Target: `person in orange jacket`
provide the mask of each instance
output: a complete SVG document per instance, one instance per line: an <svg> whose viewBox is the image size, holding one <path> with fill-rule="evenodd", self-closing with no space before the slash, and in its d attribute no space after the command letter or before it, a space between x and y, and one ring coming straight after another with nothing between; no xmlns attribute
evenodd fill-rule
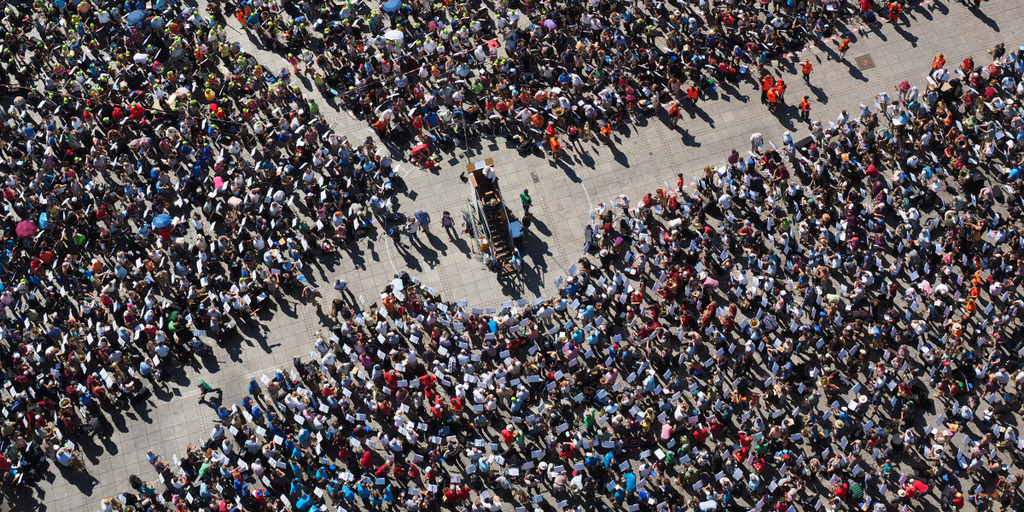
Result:
<svg viewBox="0 0 1024 512"><path fill-rule="evenodd" d="M551 136L549 139L549 143L553 158L557 158L562 146L558 140L556 136Z"/></svg>
<svg viewBox="0 0 1024 512"><path fill-rule="evenodd" d="M809 59L805 59L804 63L801 65L801 69L805 82L809 83L809 78L811 73L813 69L813 65Z"/></svg>
<svg viewBox="0 0 1024 512"><path fill-rule="evenodd" d="M780 79L776 81L774 88L778 96L779 103L784 103L784 93L786 92L787 86L784 80Z"/></svg>
<svg viewBox="0 0 1024 512"><path fill-rule="evenodd" d="M768 103L767 93L774 85L774 78L770 74L766 74L762 79L761 90L761 100L764 105Z"/></svg>
<svg viewBox="0 0 1024 512"><path fill-rule="evenodd" d="M900 2L896 1L891 1L888 6L888 18L891 23L895 24L898 20L900 15L903 12L903 8Z"/></svg>
<svg viewBox="0 0 1024 512"><path fill-rule="evenodd" d="M800 114L800 120L806 122L810 122L809 113L811 107L808 96L805 96L801 99L799 107Z"/></svg>
<svg viewBox="0 0 1024 512"><path fill-rule="evenodd" d="M849 50L851 43L851 39L847 37L841 40L838 47L838 53L837 60L843 60L847 51Z"/></svg>

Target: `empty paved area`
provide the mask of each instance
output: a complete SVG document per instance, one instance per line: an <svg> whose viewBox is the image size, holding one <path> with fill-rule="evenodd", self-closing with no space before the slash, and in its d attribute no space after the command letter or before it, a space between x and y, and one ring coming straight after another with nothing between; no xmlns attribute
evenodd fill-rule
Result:
<svg viewBox="0 0 1024 512"><path fill-rule="evenodd" d="M565 159L555 165L540 157L523 158L502 139L487 140L448 156L438 173L428 173L403 162L402 170L411 192L400 197L399 210L407 214L425 208L432 215L434 236L424 238L425 245L399 251L386 237L362 241L348 248L340 265L330 268L311 263L328 305L335 293L329 284L339 277L348 281L352 290L369 304L398 270L406 270L450 299L466 299L471 305L497 306L510 299L555 294L555 280L581 257L583 233L593 207L624 193L635 201L682 173L688 183L707 164L718 164L733 148L745 153L751 132L761 132L767 140L779 141L787 129L798 139L806 135L807 126L798 122L794 107L772 115L759 102L759 93L753 83L718 88L719 97L702 102L699 115L685 115L674 129L655 118L629 126L628 133L617 133L611 146L586 143L570 148ZM247 330L245 338L226 347L214 347L217 363L198 371L190 370L139 409L111 422L108 439L87 447L88 476L53 475L41 484L35 495L19 504L3 503L3 510L98 510L101 499L127 488L128 475L137 474L147 481L155 476L145 457L150 449L168 458L210 433L216 414L210 405L197 403L196 384L200 378L223 390L222 401L229 405L242 399L249 379L289 365L293 356L309 354L313 334L321 325L322 312L316 307L290 299L260 325ZM786 99L793 105L805 94L812 99L812 117L826 124L844 108L855 114L860 103L873 104L874 96L905 79L922 87L933 56L942 52L952 64L971 54L981 63L995 44L1002 41L1012 48L1023 42L1015 39L1024 27L1024 2L997 0L984 3L982 15L975 16L959 3L943 0L927 2L907 12L909 25L853 32L853 45L842 62L837 62L834 42L802 52L777 69L790 85ZM515 199L524 188L530 189L536 221L527 239L523 280L502 286L471 252L468 239L450 241L439 228L441 212L447 210L460 217L472 190L458 178L467 163L486 158L493 158L504 194L517 213L522 213ZM344 111L332 111L320 100L322 111L352 142L364 139L373 130ZM235 25L229 33L273 70L285 64L282 57L254 49ZM809 87L794 73L806 57L816 66Z"/></svg>

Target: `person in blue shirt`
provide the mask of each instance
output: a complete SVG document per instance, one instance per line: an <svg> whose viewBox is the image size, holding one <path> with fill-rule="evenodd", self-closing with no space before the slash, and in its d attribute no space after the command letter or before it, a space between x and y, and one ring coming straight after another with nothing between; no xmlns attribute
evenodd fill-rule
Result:
<svg viewBox="0 0 1024 512"><path fill-rule="evenodd" d="M312 498L307 494L303 494L296 502L295 506L299 511L305 512L312 504Z"/></svg>
<svg viewBox="0 0 1024 512"><path fill-rule="evenodd" d="M595 315L594 305L588 305L581 314L581 318L588 323L594 319Z"/></svg>
<svg viewBox="0 0 1024 512"><path fill-rule="evenodd" d="M566 294L571 298L573 298L577 295L578 285L575 280L574 280L566 284L565 288Z"/></svg>
<svg viewBox="0 0 1024 512"><path fill-rule="evenodd" d="M231 411L226 408L227 407L223 406L219 406L217 412L218 416L222 421L227 422L231 415Z"/></svg>
<svg viewBox="0 0 1024 512"><path fill-rule="evenodd" d="M625 501L626 493L624 489L620 486L616 486L614 493L614 500L618 503L622 503Z"/></svg>
<svg viewBox="0 0 1024 512"><path fill-rule="evenodd" d="M614 456L613 452L609 452L604 456L603 460L603 464L606 469L609 468L614 461Z"/></svg>
<svg viewBox="0 0 1024 512"><path fill-rule="evenodd" d="M370 491L369 487L370 481L369 477L364 477L357 483L357 491L360 498L364 499L368 499L370 496Z"/></svg>
<svg viewBox="0 0 1024 512"><path fill-rule="evenodd" d="M625 483L626 481L625 491L628 493L635 492L636 488L637 477L635 473L630 472L625 475Z"/></svg>

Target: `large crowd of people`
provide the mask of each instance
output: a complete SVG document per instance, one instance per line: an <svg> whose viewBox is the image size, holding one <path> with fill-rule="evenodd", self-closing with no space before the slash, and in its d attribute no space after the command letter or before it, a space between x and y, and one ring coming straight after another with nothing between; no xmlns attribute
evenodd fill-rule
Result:
<svg viewBox="0 0 1024 512"><path fill-rule="evenodd" d="M604 502L636 511L739 509L816 510L1014 509L1020 506L1021 450L1014 414L1021 405L1020 270L1020 106L1013 103L1024 63L1000 44L984 66L967 59L951 73L937 55L922 90L904 82L852 117L844 111L828 129L816 124L808 141L786 140L770 150L756 133L747 156L735 151L695 182L649 193L636 202L624 196L596 205L596 243L559 284L559 296L482 308L446 298L403 272L365 309L331 293L333 326L313 341L316 355L249 384L249 395L238 407L222 409L223 426L174 465L153 454L163 484L135 479L132 506L323 510L403 506L411 512L444 508L475 510L576 508Z"/></svg>
<svg viewBox="0 0 1024 512"><path fill-rule="evenodd" d="M327 260L348 242L392 220L389 198L403 188L390 152L372 139L351 142L327 122L297 82L308 75L325 98L365 120L388 146L410 142L409 161L436 168L436 155L471 137L506 135L525 151L544 141L552 151L641 115L677 118L681 109L699 109L711 90L742 79L761 86L766 101L780 89L766 67L793 50L826 39L839 21L900 18L900 2L693 2L678 9L660 2L519 2L496 9L476 3L384 2L377 11L352 3L243 1L201 9L172 0L122 5L62 1L4 4L0 66L0 168L4 177L0 261L0 370L3 382L0 468L5 492L34 484L52 461L63 471L87 470L77 447L134 401L162 388L180 366L204 357L210 340L225 340L283 293L331 300L335 323L313 342L318 355L251 384L245 402L218 410L223 426L177 461L150 454L158 480L132 476L130 490L102 502L107 510L319 510L400 505L409 510L586 507L604 499L635 511L733 508L906 510L934 505L1017 508L1021 442L1009 415L1020 407L1019 297L1021 140L1024 136L1020 52L997 45L984 62L933 60L919 89L907 82L829 123L812 122L810 137L767 148L756 133L745 156L736 150L696 182L597 206L593 252L568 271L559 296L480 309L446 299L402 273L367 310L310 281L305 266ZM224 15L288 60L284 69L267 68L229 37Z"/></svg>
<svg viewBox="0 0 1024 512"><path fill-rule="evenodd" d="M371 125L384 141L413 141L412 161L433 168L431 154L478 137L508 136L524 153L533 152L537 142L554 154L581 139L604 135L633 117L657 115L664 104L675 118L681 110L698 110L698 103L718 94L718 84L755 83L758 75L808 45L828 40L845 24L876 23L890 11L888 4L865 0L853 3L842 0L769 2L682 2L679 9L667 2L503 2L498 8L483 2L385 1L377 11L350 1L339 9L317 8L311 3L254 2L246 0L229 4L245 31L287 56L292 65L279 70L282 75L301 73L312 78L319 90Z"/></svg>

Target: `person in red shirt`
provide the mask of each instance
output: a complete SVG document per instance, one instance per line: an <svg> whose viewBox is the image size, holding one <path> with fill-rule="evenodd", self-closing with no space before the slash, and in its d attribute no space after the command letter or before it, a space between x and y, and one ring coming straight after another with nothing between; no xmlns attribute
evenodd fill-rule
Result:
<svg viewBox="0 0 1024 512"><path fill-rule="evenodd" d="M964 496L961 492L956 492L951 501L955 509L959 510L963 508L965 503Z"/></svg>
<svg viewBox="0 0 1024 512"><path fill-rule="evenodd" d="M695 440L699 443L703 443L706 439L708 435L708 430L703 427L693 432L693 436Z"/></svg>
<svg viewBox="0 0 1024 512"><path fill-rule="evenodd" d="M514 441L515 437L514 428L512 425L508 425L501 433L503 442L510 445Z"/></svg>
<svg viewBox="0 0 1024 512"><path fill-rule="evenodd" d="M366 450L360 460L360 467L365 470L369 470L373 468L373 457L371 451Z"/></svg>
<svg viewBox="0 0 1024 512"><path fill-rule="evenodd" d="M849 492L849 485L844 482L837 485L834 490L834 496L842 499L846 498Z"/></svg>

